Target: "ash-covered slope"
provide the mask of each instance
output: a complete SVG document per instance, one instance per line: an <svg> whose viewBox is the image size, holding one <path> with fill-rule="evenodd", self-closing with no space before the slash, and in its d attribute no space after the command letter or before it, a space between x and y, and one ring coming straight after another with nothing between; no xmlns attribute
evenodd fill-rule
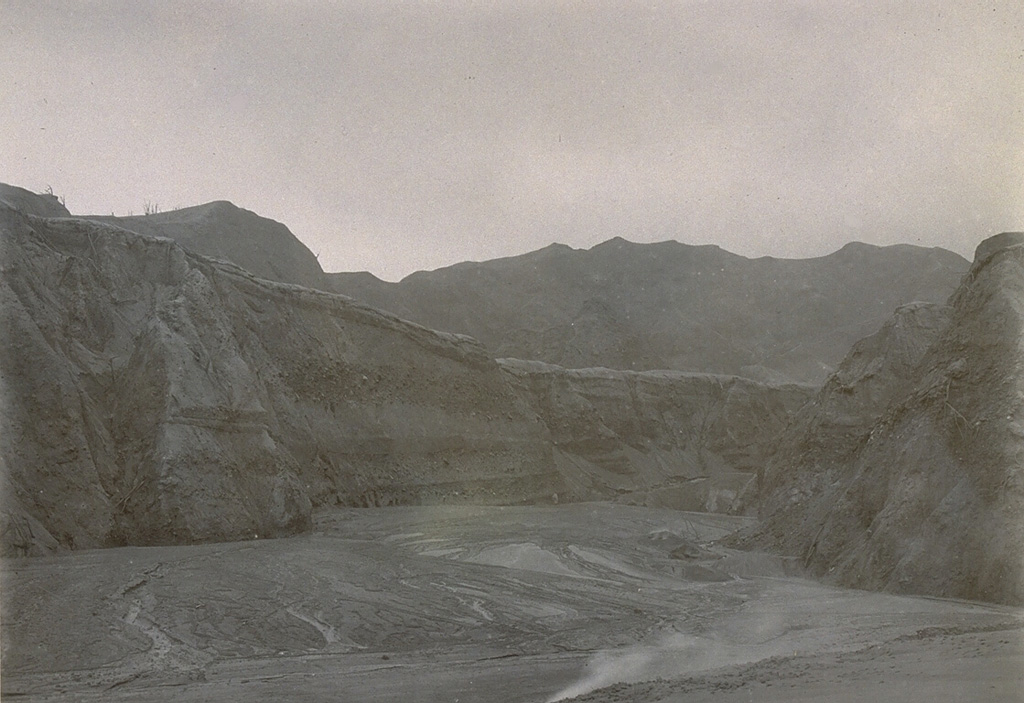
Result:
<svg viewBox="0 0 1024 703"><path fill-rule="evenodd" d="M42 217L71 217L70 213L55 195L49 194L37 194L16 186L0 183L0 205L29 214Z"/></svg>
<svg viewBox="0 0 1024 703"><path fill-rule="evenodd" d="M0 206L0 325L0 453L3 463L3 552L30 553L60 544L69 547L202 541L285 534L307 528L312 505L466 500L507 503L543 499L560 490L546 429L509 389L495 361L474 340L424 329L332 294L258 279L236 266L191 254L170 240L147 237L86 219L40 219Z"/></svg>
<svg viewBox="0 0 1024 703"><path fill-rule="evenodd" d="M969 266L966 260L948 251L903 245L882 247L853 243L830 255L807 260L748 259L712 246L690 246L674 242L636 244L617 238L583 252L558 244L526 255L480 263L465 263L431 272L416 273L397 283L386 283L366 274L326 274L333 289L433 328L468 334L480 340L497 356L537 359L567 367L603 367L638 370L671 369L744 375L755 379L821 383L855 341L874 331L900 305L915 301L944 302Z"/></svg>
<svg viewBox="0 0 1024 703"><path fill-rule="evenodd" d="M619 499L660 507L721 512L732 510L740 493L771 454L780 432L785 428L792 414L811 397L813 387L792 385L772 386L737 377L669 371L632 372L603 369L567 369L539 362L505 359L498 362L512 386L548 426L555 448L555 463L574 500Z"/></svg>
<svg viewBox="0 0 1024 703"><path fill-rule="evenodd" d="M796 554L805 552L808 544L807 532L816 532L845 488L842 477L870 437L874 424L892 401L902 396L912 384L920 360L949 323L949 306L927 303L914 303L899 308L878 332L858 342L812 400L802 407L780 437L777 452L759 473L760 514L766 519L760 527L756 543Z"/></svg>
<svg viewBox="0 0 1024 703"><path fill-rule="evenodd" d="M770 451L771 441L810 391L797 386L773 387L744 379L677 372L615 372L604 369L567 370L540 363L504 361L499 366L474 339L424 329L335 294L259 279L234 265L190 253L169 238L156 238L84 218L47 219L0 207L2 324L0 344L0 470L4 553L34 553L64 547L203 541L283 534L304 530L313 506L331 503L364 505L452 501L504 503L609 498L723 512ZM49 212L50 200L24 192L20 204L33 211Z"/></svg>
<svg viewBox="0 0 1024 703"><path fill-rule="evenodd" d="M791 431L765 477L764 526L750 542L800 554L818 572L849 586L1014 603L1024 602L1024 262L1024 234L1008 233L988 240L978 247L974 265L950 300L950 311L917 309L904 313L877 337L858 346L839 373L829 381L815 404Z"/></svg>
<svg viewBox="0 0 1024 703"><path fill-rule="evenodd" d="M323 288L322 270L315 256L283 224L238 207L227 201L217 201L197 206L147 215L126 217L106 216L91 216L87 219L114 225L147 236L171 238L185 248L199 254L232 262L262 278L316 288Z"/></svg>

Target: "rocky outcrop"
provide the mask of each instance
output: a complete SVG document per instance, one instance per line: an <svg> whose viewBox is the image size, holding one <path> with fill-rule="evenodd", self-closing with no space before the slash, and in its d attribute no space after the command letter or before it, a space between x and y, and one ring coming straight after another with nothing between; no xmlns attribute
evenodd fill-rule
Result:
<svg viewBox="0 0 1024 703"><path fill-rule="evenodd" d="M772 452L776 439L793 414L811 395L813 388L793 385L771 386L737 377L667 371L633 372L602 369L567 369L543 363L505 359L498 362L512 386L547 426L554 444L555 464L569 490L569 500L617 499L660 507L725 512L738 508L737 498Z"/></svg>
<svg viewBox="0 0 1024 703"><path fill-rule="evenodd" d="M917 367L926 351L948 324L950 311L947 306L927 303L914 303L899 308L879 331L857 343L810 403L802 407L780 438L777 452L758 473L758 492L761 515L767 518L760 530L767 545L789 552L799 552L806 547L804 533L815 530L828 515L843 489L840 475L846 471L870 436L874 424L892 401L902 396L912 384Z"/></svg>
<svg viewBox="0 0 1024 703"><path fill-rule="evenodd" d="M772 546L800 556L817 572L849 586L1014 603L1024 602L1024 446L1024 235L1011 232L985 241L978 249L974 264L951 299L949 310L917 308L905 311L879 335L859 346L844 365L850 377L834 376L785 441L765 477L764 526L747 543Z"/></svg>
<svg viewBox="0 0 1024 703"><path fill-rule="evenodd" d="M88 220L38 218L0 207L0 315L1 455L4 461L3 544L5 553L30 553L60 544L66 547L192 542L290 534L309 527L311 506L327 504L368 505L466 500L504 503L543 500L564 489L553 469L548 430L508 387L495 361L473 339L427 330L336 295L259 279L237 266L190 253L177 244Z"/></svg>
<svg viewBox="0 0 1024 703"><path fill-rule="evenodd" d="M690 246L675 242L637 244L616 238L585 251L558 244L521 256L416 273L397 283L386 283L366 274L327 274L333 289L433 328L473 335L497 356L534 359L573 368L602 367L637 370L670 369L740 375L764 381L822 383L856 341L876 330L897 306L916 301L944 302L968 268L968 261L948 251L903 245L880 247L853 243L828 256L804 260L748 259L712 246Z"/></svg>

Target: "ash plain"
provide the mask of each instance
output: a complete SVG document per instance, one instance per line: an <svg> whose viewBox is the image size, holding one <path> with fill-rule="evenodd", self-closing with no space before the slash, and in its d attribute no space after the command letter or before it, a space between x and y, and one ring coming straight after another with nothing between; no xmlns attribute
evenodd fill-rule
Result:
<svg viewBox="0 0 1024 703"><path fill-rule="evenodd" d="M553 506L431 506L325 510L317 514L313 533L290 538L185 546L114 548L32 558L3 560L2 697L20 701L390 701L527 702L577 698L588 701L919 701L957 700L1024 701L1024 610L1006 606L840 589L803 578L798 560L722 548L715 541L752 521L748 518L602 503Z"/></svg>

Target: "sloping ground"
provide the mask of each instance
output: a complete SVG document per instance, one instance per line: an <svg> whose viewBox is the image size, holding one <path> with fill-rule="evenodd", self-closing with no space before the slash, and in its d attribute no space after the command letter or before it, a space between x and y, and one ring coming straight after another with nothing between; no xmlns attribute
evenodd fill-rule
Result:
<svg viewBox="0 0 1024 703"><path fill-rule="evenodd" d="M668 371L631 372L602 369L567 369L540 362L499 359L503 373L521 397L546 424L555 446L555 463L570 491L567 497L578 501L620 497L629 501L688 510L730 511L739 495L773 451L776 440L795 411L810 398L812 387L792 385L771 386L736 377Z"/></svg>
<svg viewBox="0 0 1024 703"><path fill-rule="evenodd" d="M42 217L70 217L71 215L55 195L49 194L37 194L16 186L0 183L0 205L29 214Z"/></svg>
<svg viewBox="0 0 1024 703"><path fill-rule="evenodd" d="M765 501L765 526L753 543L773 545L802 556L815 571L850 586L1015 603L1024 601L1024 391L1024 234L1008 233L979 245L974 265L951 300L950 319L901 388L866 431L830 462L814 459L815 449L807 445L813 423L833 424L844 404L828 409L819 404L819 417L804 420L805 436L777 455L766 483L772 493ZM820 478L800 488L805 476L816 473ZM887 364L883 345L879 364ZM920 326L934 335L935 326Z"/></svg>
<svg viewBox="0 0 1024 703"><path fill-rule="evenodd" d="M171 211L131 217L91 216L87 219L120 227L139 234L172 239L186 249L205 256L232 262L261 278L301 285L313 288L322 288L322 270L315 256L291 232L285 225L243 209L225 201L216 201L207 204Z"/></svg>
<svg viewBox="0 0 1024 703"><path fill-rule="evenodd" d="M825 257L804 260L748 259L712 246L691 246L673 242L640 245L617 238L584 251L558 244L521 256L416 273L397 283L386 283L366 274L327 274L333 289L433 328L473 335L497 356L540 360L570 368L601 367L638 370L671 369L741 375L759 380L821 383L856 341L876 330L897 306L916 301L942 302L952 293L969 264L953 252L904 245L881 247L855 243Z"/></svg>
<svg viewBox="0 0 1024 703"><path fill-rule="evenodd" d="M4 461L3 546L5 553L32 553L57 543L70 547L205 541L294 533L309 528L311 506L336 503L365 505L466 500L509 503L547 498L560 489L545 428L508 388L495 361L472 339L427 330L331 294L258 279L236 266L191 254L170 240L146 237L88 220L35 218L0 207L2 326L0 337L0 453Z"/></svg>

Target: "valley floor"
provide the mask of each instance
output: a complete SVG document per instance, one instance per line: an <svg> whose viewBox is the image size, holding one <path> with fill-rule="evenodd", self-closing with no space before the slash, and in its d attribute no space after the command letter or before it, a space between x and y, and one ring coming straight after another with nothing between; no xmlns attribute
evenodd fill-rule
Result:
<svg viewBox="0 0 1024 703"><path fill-rule="evenodd" d="M98 550L45 558L2 561L2 691L4 700L163 701L550 701L575 695L589 701L859 701L1024 700L1024 611L1007 607L836 589L800 578L797 565L775 557L724 550L708 543L749 522L743 518L598 503L540 507L419 507L333 510L319 514L315 533L295 538L209 545Z"/></svg>

